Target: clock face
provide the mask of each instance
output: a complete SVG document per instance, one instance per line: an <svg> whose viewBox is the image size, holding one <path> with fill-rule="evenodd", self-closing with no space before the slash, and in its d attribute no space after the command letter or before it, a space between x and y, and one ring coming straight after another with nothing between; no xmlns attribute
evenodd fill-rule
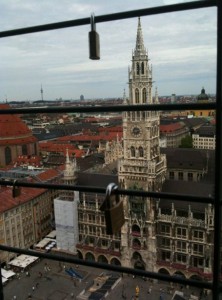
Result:
<svg viewBox="0 0 222 300"><path fill-rule="evenodd" d="M132 126L131 132L134 137L139 137L140 136L142 132L140 127L138 126L134 126L133 128Z"/></svg>

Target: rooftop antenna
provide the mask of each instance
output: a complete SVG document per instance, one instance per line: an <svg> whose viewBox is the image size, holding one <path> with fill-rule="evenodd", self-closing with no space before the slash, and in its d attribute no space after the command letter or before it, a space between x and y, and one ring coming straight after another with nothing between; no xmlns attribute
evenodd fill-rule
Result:
<svg viewBox="0 0 222 300"><path fill-rule="evenodd" d="M41 84L41 91L40 89L41 95L41 99L43 102L43 89Z"/></svg>

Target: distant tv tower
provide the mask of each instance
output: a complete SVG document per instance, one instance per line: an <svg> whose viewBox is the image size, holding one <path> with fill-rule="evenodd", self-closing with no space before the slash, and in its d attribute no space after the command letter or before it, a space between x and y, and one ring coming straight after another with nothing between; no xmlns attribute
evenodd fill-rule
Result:
<svg viewBox="0 0 222 300"><path fill-rule="evenodd" d="M43 102L43 89L41 84L41 91L40 89L41 95L41 99Z"/></svg>

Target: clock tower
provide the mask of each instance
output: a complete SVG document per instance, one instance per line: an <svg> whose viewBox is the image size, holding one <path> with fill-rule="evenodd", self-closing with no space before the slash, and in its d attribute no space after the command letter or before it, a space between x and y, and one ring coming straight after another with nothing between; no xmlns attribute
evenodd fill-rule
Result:
<svg viewBox="0 0 222 300"><path fill-rule="evenodd" d="M123 112L123 158L119 160L118 177L120 187L126 189L135 189L147 191L161 191L166 172L166 157L160 154L159 139L159 112L151 111ZM125 196L124 202L125 223L121 231L121 239L122 265L129 267L139 268L155 272L156 258L155 215L156 205L155 201L151 198L131 197ZM149 63L148 53L144 46L141 23L139 17L137 33L136 45L132 55L132 64L128 71L129 81L129 100L125 101L126 105L158 104L158 96L156 91L154 99L152 95L152 68Z"/></svg>

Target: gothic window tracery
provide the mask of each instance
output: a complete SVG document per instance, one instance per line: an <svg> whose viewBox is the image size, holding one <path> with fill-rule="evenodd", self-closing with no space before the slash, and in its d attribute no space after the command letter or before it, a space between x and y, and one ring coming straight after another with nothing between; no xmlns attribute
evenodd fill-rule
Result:
<svg viewBox="0 0 222 300"><path fill-rule="evenodd" d="M137 61L136 68L137 75L139 75L140 67L138 62Z"/></svg>
<svg viewBox="0 0 222 300"><path fill-rule="evenodd" d="M135 149L132 145L131 148L131 157L135 157Z"/></svg>
<svg viewBox="0 0 222 300"><path fill-rule="evenodd" d="M139 103L139 90L137 89L135 89L135 102L138 103Z"/></svg>
<svg viewBox="0 0 222 300"><path fill-rule="evenodd" d="M143 147L140 146L139 149L139 157L143 157L144 156L144 152Z"/></svg>
<svg viewBox="0 0 222 300"><path fill-rule="evenodd" d="M143 88L142 95L142 102L145 103L146 103L147 94L146 89L147 88Z"/></svg>
<svg viewBox="0 0 222 300"><path fill-rule="evenodd" d="M141 67L141 73L144 74L144 62L142 62Z"/></svg>

